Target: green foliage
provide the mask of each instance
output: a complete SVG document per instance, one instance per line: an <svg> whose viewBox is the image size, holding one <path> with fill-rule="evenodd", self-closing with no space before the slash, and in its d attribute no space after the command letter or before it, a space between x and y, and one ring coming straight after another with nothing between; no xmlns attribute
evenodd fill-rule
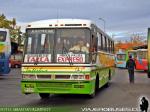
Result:
<svg viewBox="0 0 150 112"><path fill-rule="evenodd" d="M16 20L14 17L12 20L8 20L4 14L0 14L0 28L6 28L10 30L10 32L11 40L15 42L19 43L20 31L21 33L20 29L20 26L17 26L16 24Z"/></svg>

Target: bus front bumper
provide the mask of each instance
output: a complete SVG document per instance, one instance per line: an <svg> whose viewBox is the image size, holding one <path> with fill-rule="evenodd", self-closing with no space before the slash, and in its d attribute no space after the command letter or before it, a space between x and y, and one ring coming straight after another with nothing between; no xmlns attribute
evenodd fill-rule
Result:
<svg viewBox="0 0 150 112"><path fill-rule="evenodd" d="M86 81L87 80L83 81L32 81L22 80L21 83L21 87L22 91L24 94L33 93L42 93L59 94L92 94L94 92L95 82L94 80Z"/></svg>

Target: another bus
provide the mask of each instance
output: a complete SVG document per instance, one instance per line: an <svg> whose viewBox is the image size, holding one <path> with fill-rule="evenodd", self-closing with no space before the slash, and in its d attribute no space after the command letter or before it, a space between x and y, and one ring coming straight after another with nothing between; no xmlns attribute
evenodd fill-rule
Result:
<svg viewBox="0 0 150 112"><path fill-rule="evenodd" d="M8 29L0 28L0 75L5 75L9 73L10 71L10 61L11 49L10 34Z"/></svg>
<svg viewBox="0 0 150 112"><path fill-rule="evenodd" d="M142 70L147 71L148 67L147 58L148 54L147 56L147 49L138 49L137 52L137 58L135 60L136 66L136 70Z"/></svg>
<svg viewBox="0 0 150 112"><path fill-rule="evenodd" d="M125 51L120 50L116 53L115 62L116 67L121 68L126 68L127 54L127 52Z"/></svg>
<svg viewBox="0 0 150 112"><path fill-rule="evenodd" d="M27 27L26 30L27 37L26 38L24 52L24 57L22 67L22 79L21 84L22 92L26 94L34 93L38 93L41 98L47 98L51 94L85 94L89 95L93 97L98 89L103 86L108 84L109 81L112 77L115 71L114 64L114 41L104 32L96 26L93 22L89 20L79 19L52 19L50 20L43 20L30 23Z"/></svg>
<svg viewBox="0 0 150 112"><path fill-rule="evenodd" d="M125 50L127 51L118 50L120 51L116 53L116 61L115 59L116 63L116 67L121 68L126 68L126 63L129 58L129 55L131 55L134 60L136 57L137 50Z"/></svg>

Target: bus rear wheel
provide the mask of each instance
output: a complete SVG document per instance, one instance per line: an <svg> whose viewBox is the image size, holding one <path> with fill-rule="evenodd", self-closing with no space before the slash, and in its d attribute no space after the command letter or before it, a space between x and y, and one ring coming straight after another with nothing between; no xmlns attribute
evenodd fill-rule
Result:
<svg viewBox="0 0 150 112"><path fill-rule="evenodd" d="M40 95L41 99L45 99L49 98L50 94L48 93L39 93L39 97Z"/></svg>
<svg viewBox="0 0 150 112"><path fill-rule="evenodd" d="M111 70L109 70L108 81L105 85L104 87L107 87L105 88L109 87L110 83L109 81L111 80Z"/></svg>

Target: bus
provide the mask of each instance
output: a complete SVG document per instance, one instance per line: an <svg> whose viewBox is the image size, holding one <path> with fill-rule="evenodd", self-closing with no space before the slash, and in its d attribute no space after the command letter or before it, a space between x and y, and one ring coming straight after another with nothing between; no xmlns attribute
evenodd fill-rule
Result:
<svg viewBox="0 0 150 112"><path fill-rule="evenodd" d="M116 67L121 68L126 68L127 54L127 52L125 51L119 50L116 54L115 61Z"/></svg>
<svg viewBox="0 0 150 112"><path fill-rule="evenodd" d="M0 28L0 75L5 75L9 73L10 71L10 61L11 49L10 34L8 29Z"/></svg>
<svg viewBox="0 0 150 112"><path fill-rule="evenodd" d="M25 42L23 60L21 74L22 72L21 89L22 93L26 94L37 93L42 98L48 98L50 94L85 94L91 96L89 97L94 97L98 89L105 85L108 85L109 80L111 79L115 72L114 63L114 41L104 32L94 24L91 20L81 19L51 19L49 20L44 20L32 22L27 25L26 32L27 36Z"/></svg>
<svg viewBox="0 0 150 112"><path fill-rule="evenodd" d="M129 58L129 54L130 56L131 54L132 58L136 58L136 52L138 51L134 50L128 50L124 51L120 50L116 53L116 58L115 59L116 63L115 61L116 67L121 68L126 68L126 63Z"/></svg>
<svg viewBox="0 0 150 112"><path fill-rule="evenodd" d="M147 60L147 51L148 53L147 49L138 49L137 52L137 56L135 60L136 68L136 70L142 70L147 71L148 67Z"/></svg>

